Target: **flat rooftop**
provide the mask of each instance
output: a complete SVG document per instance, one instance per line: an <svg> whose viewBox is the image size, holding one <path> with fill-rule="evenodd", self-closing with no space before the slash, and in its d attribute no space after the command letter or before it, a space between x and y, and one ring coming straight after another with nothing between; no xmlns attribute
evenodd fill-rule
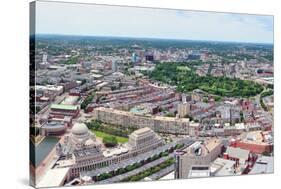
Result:
<svg viewBox="0 0 281 189"><path fill-rule="evenodd" d="M266 144L267 144L271 142L272 141L264 141L264 139L263 135L261 131L252 131L254 132L243 133L239 136L242 138L242 142L256 144L261 144L259 145ZM264 134L265 138L267 135L269 136L270 134Z"/></svg>
<svg viewBox="0 0 281 189"><path fill-rule="evenodd" d="M150 132L153 130L149 129L151 128L145 127L134 131L134 133L140 135L138 134L148 133L146 132Z"/></svg>
<svg viewBox="0 0 281 189"><path fill-rule="evenodd" d="M208 151L211 151L215 148L220 144L221 144L221 140L217 139L212 139L206 142L208 143L205 144L205 148L206 147Z"/></svg>
<svg viewBox="0 0 281 189"><path fill-rule="evenodd" d="M73 105L61 104L52 104L50 108L53 109L69 110L77 110L78 108L78 106L77 105Z"/></svg>
<svg viewBox="0 0 281 189"><path fill-rule="evenodd" d="M204 156L208 154L214 149L220 145L222 145L222 144L221 140L217 139L218 138L213 138L208 140L203 143L198 141L199 142L196 142L187 148L182 151L184 151L187 153L184 155L191 156ZM199 148L201 149L201 153L202 154L198 155L193 152L193 148Z"/></svg>
<svg viewBox="0 0 281 189"><path fill-rule="evenodd" d="M211 165L210 167L211 173L213 173L217 176L223 176L234 175L234 167L236 163L235 161L230 160L221 158L217 158Z"/></svg>
<svg viewBox="0 0 281 189"><path fill-rule="evenodd" d="M274 171L274 158L272 157L263 156L258 158L255 164L250 172L250 174L256 174L273 173Z"/></svg>
<svg viewBox="0 0 281 189"><path fill-rule="evenodd" d="M74 154L74 156L79 158L80 157L89 156L98 155L102 155L101 151L99 150L101 149L95 148L89 148L91 149L87 149L75 150L73 154Z"/></svg>
<svg viewBox="0 0 281 189"><path fill-rule="evenodd" d="M47 171L47 172L40 181L36 187L40 188L43 187L51 187L62 186L64 183L66 177L68 173L70 168L59 168L55 169L51 169Z"/></svg>
<svg viewBox="0 0 281 189"><path fill-rule="evenodd" d="M226 153L231 157L238 158L243 160L247 160L250 152L249 150L245 150L245 149L230 147L231 146L227 147Z"/></svg>
<svg viewBox="0 0 281 189"><path fill-rule="evenodd" d="M65 105L72 105L76 102L78 101L79 97L77 96L67 96L63 101L61 104L62 106L62 104Z"/></svg>

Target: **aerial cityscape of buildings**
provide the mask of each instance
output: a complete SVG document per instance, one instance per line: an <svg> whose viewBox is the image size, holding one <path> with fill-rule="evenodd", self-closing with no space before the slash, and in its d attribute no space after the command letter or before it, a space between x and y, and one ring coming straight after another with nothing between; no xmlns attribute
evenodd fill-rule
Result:
<svg viewBox="0 0 281 189"><path fill-rule="evenodd" d="M223 176L268 173L273 173L273 59L273 49L271 45L239 43L229 43L140 39L89 37L81 39L74 36L37 35L35 42L36 46L34 53L35 84L31 89L34 102L32 106L35 115L31 117L30 138L31 158L30 165L36 187L64 186L122 182L144 180L174 179Z"/></svg>
<svg viewBox="0 0 281 189"><path fill-rule="evenodd" d="M34 15L30 28L30 173L31 185L37 187L52 187L142 181L200 178L273 173L274 155L274 77L273 16L262 15L221 13L198 11L169 10L114 6L63 3L39 1L30 5Z"/></svg>

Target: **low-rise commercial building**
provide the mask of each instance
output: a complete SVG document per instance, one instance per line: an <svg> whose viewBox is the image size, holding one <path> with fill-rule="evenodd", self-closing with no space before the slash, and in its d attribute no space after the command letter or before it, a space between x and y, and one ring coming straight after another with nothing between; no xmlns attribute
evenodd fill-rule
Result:
<svg viewBox="0 0 281 189"><path fill-rule="evenodd" d="M63 92L63 86L49 85L44 85L46 86L40 85L36 85L35 88L36 91L40 93L42 91L43 93L48 92L52 92L56 94L58 96L62 94Z"/></svg>
<svg viewBox="0 0 281 189"><path fill-rule="evenodd" d="M260 157L256 160L255 164L249 173L250 174L256 174L273 173L274 171L274 158L272 157L266 156L262 156Z"/></svg>
<svg viewBox="0 0 281 189"><path fill-rule="evenodd" d="M242 133L239 140L234 140L232 144L233 146L238 147L242 149L248 150L254 153L262 154L265 153L271 153L273 150L273 145L272 136L267 132L258 131L254 131L252 132L246 133Z"/></svg>
<svg viewBox="0 0 281 189"><path fill-rule="evenodd" d="M236 169L236 165L235 167L236 162L232 160L220 158L217 158L210 166L211 176L228 176L235 175L237 174Z"/></svg>
<svg viewBox="0 0 281 189"><path fill-rule="evenodd" d="M195 133L189 131L190 127L189 126L189 119L187 118L164 117L160 116L155 116L149 115L143 116L137 115L131 112L122 111L114 109L108 108L100 107L95 109L94 110L94 115L97 120L107 123L115 125L121 125L127 127L132 127L141 128L148 127L157 132L169 133L174 134L184 134L188 135L190 133Z"/></svg>
<svg viewBox="0 0 281 189"><path fill-rule="evenodd" d="M79 114L79 107L78 105L74 105L58 104L52 104L50 108L50 116L52 117L56 117L61 118L67 116L71 116L69 117L76 118Z"/></svg>
<svg viewBox="0 0 281 189"><path fill-rule="evenodd" d="M231 160L236 162L236 166L241 165L246 165L248 161L250 158L250 152L249 150L245 150L240 148L237 148L229 146L228 148L227 146L226 152L224 154L224 158L227 159Z"/></svg>

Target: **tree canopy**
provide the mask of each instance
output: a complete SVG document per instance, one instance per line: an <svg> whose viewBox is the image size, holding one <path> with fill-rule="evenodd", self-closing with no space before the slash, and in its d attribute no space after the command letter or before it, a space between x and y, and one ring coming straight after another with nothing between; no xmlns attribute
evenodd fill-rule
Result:
<svg viewBox="0 0 281 189"><path fill-rule="evenodd" d="M113 147L117 145L118 143L118 142L116 138L117 137L111 136L106 136L103 138L103 142L106 147Z"/></svg>
<svg viewBox="0 0 281 189"><path fill-rule="evenodd" d="M257 95L263 91L263 86L259 84L252 81L238 79L236 78L220 77L216 77L209 75L205 76L201 76L197 75L194 71L186 69L177 69L180 65L180 68L185 65L188 65L188 63L163 63L157 65L155 69L149 74L149 77L154 80L160 81L160 82L176 86L179 92L189 92L195 89L200 89L211 94L222 96L233 97L248 97Z"/></svg>

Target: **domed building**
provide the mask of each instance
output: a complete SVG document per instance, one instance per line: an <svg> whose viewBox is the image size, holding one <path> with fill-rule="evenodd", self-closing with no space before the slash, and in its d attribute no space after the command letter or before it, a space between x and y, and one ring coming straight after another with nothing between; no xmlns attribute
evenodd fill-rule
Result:
<svg viewBox="0 0 281 189"><path fill-rule="evenodd" d="M62 154L66 154L65 155L73 153L76 150L78 150L90 148L95 148L100 146L100 145L96 140L94 133L92 133L84 123L75 123L70 132L70 133L64 136L64 145L62 145Z"/></svg>
<svg viewBox="0 0 281 189"><path fill-rule="evenodd" d="M70 139L72 143L73 144L77 147L75 148L79 148L85 145L86 141L91 140L91 141L95 141L95 135L88 130L87 126L83 123L76 123L71 130Z"/></svg>
<svg viewBox="0 0 281 189"><path fill-rule="evenodd" d="M172 146L167 146L163 149L164 141L160 136L158 136L155 132L149 128L144 128L134 131L129 137L129 142L125 144L119 145L114 148L102 148L102 142L96 139L95 135L91 133L85 124L81 123L76 123L68 134L64 138L63 144L58 143L57 148L58 161L56 163L56 168L60 168L71 167L70 174L71 178L76 178L80 176L80 173L85 172L91 171L115 164L118 164L124 161L129 159L134 158L145 153L149 152L149 157L144 155L144 158L149 158L153 153L158 154L164 150L169 150Z"/></svg>

